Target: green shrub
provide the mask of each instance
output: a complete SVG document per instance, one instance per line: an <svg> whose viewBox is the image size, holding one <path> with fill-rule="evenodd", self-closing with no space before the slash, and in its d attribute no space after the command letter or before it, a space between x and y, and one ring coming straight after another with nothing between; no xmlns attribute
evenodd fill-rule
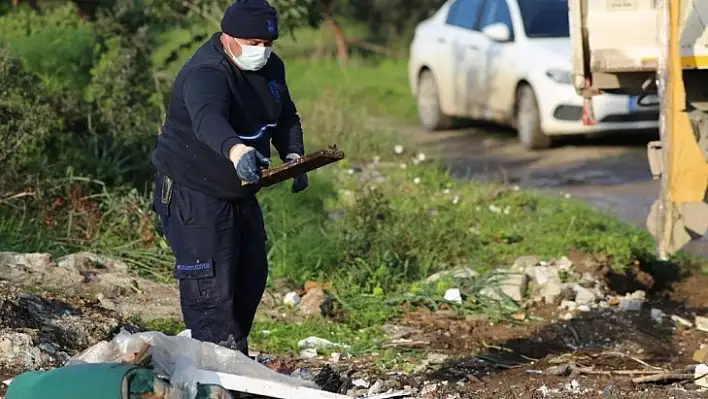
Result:
<svg viewBox="0 0 708 399"><path fill-rule="evenodd" d="M45 88L35 75L24 70L20 59L13 55L7 49L0 47L0 166L4 170L0 175L0 186L5 190L12 190L23 184L31 182L35 175L45 176L52 172L49 161L53 159L55 154L47 145L53 135L61 134L62 121L46 98Z"/></svg>
<svg viewBox="0 0 708 399"><path fill-rule="evenodd" d="M26 8L0 16L0 41L8 43L11 47L23 60L28 70L38 74L48 88L55 92L65 89L79 90L89 82L89 71L93 64L99 39L88 22L84 21L78 16L76 8L71 2L59 7L53 8L41 14Z"/></svg>

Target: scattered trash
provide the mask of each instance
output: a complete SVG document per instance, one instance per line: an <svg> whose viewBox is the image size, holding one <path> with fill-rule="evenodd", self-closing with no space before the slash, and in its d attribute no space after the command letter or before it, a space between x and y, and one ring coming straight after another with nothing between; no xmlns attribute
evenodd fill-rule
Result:
<svg viewBox="0 0 708 399"><path fill-rule="evenodd" d="M701 346L694 353L692 357L693 360L699 363L708 363L708 348L705 344L701 344Z"/></svg>
<svg viewBox="0 0 708 399"><path fill-rule="evenodd" d="M701 331L708 332L708 317L699 316L695 316L695 323L696 329L700 330Z"/></svg>
<svg viewBox="0 0 708 399"><path fill-rule="evenodd" d="M444 295L444 299L451 302L458 303L458 304L462 303L462 298L460 290L456 288L450 288L452 289L447 289Z"/></svg>
<svg viewBox="0 0 708 399"><path fill-rule="evenodd" d="M332 342L328 340L314 336L298 341L298 347L301 349L329 350L334 349L344 349L349 350L350 346Z"/></svg>
<svg viewBox="0 0 708 399"><path fill-rule="evenodd" d="M662 310L654 308L653 307L650 311L650 315L655 322L659 324L663 322L666 315Z"/></svg>
<svg viewBox="0 0 708 399"><path fill-rule="evenodd" d="M686 319L677 315L671 315L671 320L688 328L692 328L693 327L693 323Z"/></svg>
<svg viewBox="0 0 708 399"><path fill-rule="evenodd" d="M625 298L620 298L619 307L621 310L630 311L640 311L642 307L643 301L637 299L624 297Z"/></svg>
<svg viewBox="0 0 708 399"><path fill-rule="evenodd" d="M289 292L284 296L283 301L284 304L290 306L295 306L299 304L301 299L297 292Z"/></svg>
<svg viewBox="0 0 708 399"><path fill-rule="evenodd" d="M704 364L697 364L694 373L694 383L699 386L704 388L708 388L708 365Z"/></svg>
<svg viewBox="0 0 708 399"><path fill-rule="evenodd" d="M40 389L67 392L71 398L91 397L91 384L76 384L76 392L71 392L72 387L57 388L67 382L74 384L77 378L88 381L115 381L116 396L120 394L123 378L128 372L141 373L141 378L130 378L133 383L141 383L139 392L157 397L158 390L165 397L177 399L200 398L233 398L227 391L255 394L271 398L317 398L326 399L347 398L345 396L323 391L313 382L293 378L273 371L235 350L183 336L172 337L158 332L145 332L132 334L123 330L112 341L103 341L75 356L64 366L43 374L25 373L13 378L8 387L7 399L24 398L25 388L32 384L33 393ZM99 388L110 390L110 386L103 384Z"/></svg>
<svg viewBox="0 0 708 399"><path fill-rule="evenodd" d="M320 287L314 287L306 292L301 298L299 305L300 313L306 316L318 315L327 316L331 316L333 309L333 302L331 297Z"/></svg>
<svg viewBox="0 0 708 399"><path fill-rule="evenodd" d="M369 382L363 379L356 379L351 382L352 384L353 385L358 388L369 388L370 386Z"/></svg>

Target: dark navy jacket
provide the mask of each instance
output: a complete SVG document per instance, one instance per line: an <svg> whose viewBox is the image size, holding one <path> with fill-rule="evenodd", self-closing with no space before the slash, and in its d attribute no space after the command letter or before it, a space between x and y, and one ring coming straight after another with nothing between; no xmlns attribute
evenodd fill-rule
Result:
<svg viewBox="0 0 708 399"><path fill-rule="evenodd" d="M216 33L187 61L178 74L175 80L166 115L152 158L154 167L180 184L217 198L234 200L253 194L259 189L258 184L243 187L228 156L229 151L237 142L253 147L269 158L271 141L282 160L289 153L304 154L303 136L299 116L287 88L283 61L273 52L266 65L260 71L241 71L227 57L220 40L220 33Z"/></svg>

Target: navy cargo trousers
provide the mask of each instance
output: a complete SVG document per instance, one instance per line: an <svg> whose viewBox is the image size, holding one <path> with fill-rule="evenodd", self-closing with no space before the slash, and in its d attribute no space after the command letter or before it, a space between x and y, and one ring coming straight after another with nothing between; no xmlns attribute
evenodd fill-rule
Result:
<svg viewBox="0 0 708 399"><path fill-rule="evenodd" d="M263 294L267 278L267 262L266 235L262 212L255 196L236 201L225 201L179 185L168 177L157 172L153 202L153 209L159 216L165 236L175 257L174 274L179 283L181 308L185 324L194 339L210 342L248 353L248 335L251 329L256 310Z"/></svg>

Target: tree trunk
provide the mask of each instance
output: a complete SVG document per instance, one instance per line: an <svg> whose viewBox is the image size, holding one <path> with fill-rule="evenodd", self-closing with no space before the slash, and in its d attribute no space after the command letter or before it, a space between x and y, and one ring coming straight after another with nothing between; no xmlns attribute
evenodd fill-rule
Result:
<svg viewBox="0 0 708 399"><path fill-rule="evenodd" d="M343 30L334 17L333 8L333 0L324 0L324 19L330 26L333 32L339 61L345 66L348 62L349 49L348 47Z"/></svg>
<svg viewBox="0 0 708 399"><path fill-rule="evenodd" d="M38 7L37 0L27 0L27 2L32 9L38 10ZM23 0L12 0L12 4L13 8L17 8L22 1Z"/></svg>
<svg viewBox="0 0 708 399"><path fill-rule="evenodd" d="M74 0L78 10L78 13L81 19L91 21L94 19L95 13L96 4L95 0L88 1L86 0Z"/></svg>

